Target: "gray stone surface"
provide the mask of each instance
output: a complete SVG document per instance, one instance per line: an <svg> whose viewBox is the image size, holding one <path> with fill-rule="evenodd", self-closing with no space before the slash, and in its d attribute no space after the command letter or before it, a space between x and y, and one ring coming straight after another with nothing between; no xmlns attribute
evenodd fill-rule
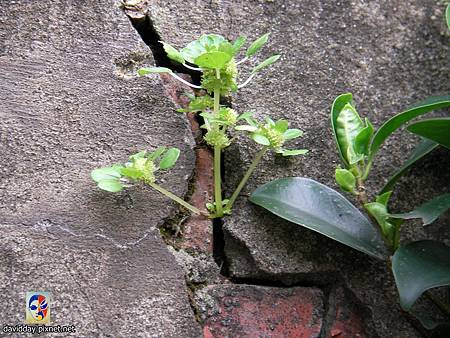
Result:
<svg viewBox="0 0 450 338"><path fill-rule="evenodd" d="M259 57L260 60L276 52L283 54L279 61L233 98L233 107L240 111L253 110L261 117L269 114L275 118L288 118L294 126L305 130L305 136L291 145L295 147L306 147L312 151L306 156L293 159L266 157L243 192L246 196L261 184L279 177L294 176L306 176L335 187L333 173L338 161L329 121L329 109L334 98L342 92L353 92L359 112L378 126L387 118L427 96L449 93L449 36L443 17L444 3L429 0L369 2L365 1L262 1L198 1L194 3L182 1L152 1L149 6L149 15L162 39L180 48L202 33L218 33L232 39L244 33L252 40L266 32L272 32L270 41ZM308 279L330 281L333 277L342 278L359 299L371 310L377 331L380 336L403 336L414 337L418 334L401 313L393 281L385 265L326 238L277 218L241 198L236 204L233 216L226 219L224 227L226 252L232 277L270 278L288 283ZM440 151L400 184L393 201L393 210L408 210L431 197L449 190L449 186L438 182L449 182L448 171L441 170L448 162L448 151ZM396 133L378 155L368 186L374 192L381 187L387 177L407 156L417 139L404 133ZM224 153L226 184L228 194L239 181L255 150L252 143L242 139ZM405 227L404 240L434 236L440 239L449 239L448 216L428 230L415 226ZM245 65L250 69L255 62Z"/></svg>
<svg viewBox="0 0 450 338"><path fill-rule="evenodd" d="M145 149L151 150L163 145L180 147L182 154L175 169L161 177L161 184L181 196L185 194L195 161L194 142L187 120L183 115L174 113L175 106L165 93L159 78L135 78L135 71L140 65L154 63L149 51L114 1L16 1L0 4L0 101L0 227L1 231L0 284L4 304L0 324L23 324L25 314L24 303L25 292L36 289L53 292L52 324L76 324L78 337L198 337L200 332L189 304L182 271L160 238L158 226L177 212L178 206L159 194L139 186L118 194L102 193L88 177L93 168L127 160L129 154Z"/></svg>

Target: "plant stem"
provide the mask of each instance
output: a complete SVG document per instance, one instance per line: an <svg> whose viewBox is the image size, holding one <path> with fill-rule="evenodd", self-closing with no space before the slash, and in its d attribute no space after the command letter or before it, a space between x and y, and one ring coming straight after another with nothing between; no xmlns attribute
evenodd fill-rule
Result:
<svg viewBox="0 0 450 338"><path fill-rule="evenodd" d="M199 215L204 213L197 208L191 205L169 191L163 188L157 184L155 183L149 183L150 186L161 193L173 200L194 213Z"/></svg>
<svg viewBox="0 0 450 338"><path fill-rule="evenodd" d="M247 170L244 176L235 190L226 206L226 211L231 211L233 205L239 194L246 183L250 177L256 167L257 166L268 149L269 148L265 146L257 153L248 169Z"/></svg>
<svg viewBox="0 0 450 338"><path fill-rule="evenodd" d="M358 177L357 180L357 185L358 199L359 203L363 206L368 203L368 198L365 190L364 181L361 177Z"/></svg>
<svg viewBox="0 0 450 338"><path fill-rule="evenodd" d="M221 182L221 148L215 145L214 150L214 184L215 206L215 217L222 217L223 215L222 197ZM214 101L213 116L217 117L220 107L220 87L216 87L214 90ZM220 79L220 69L216 69L216 75L217 79Z"/></svg>

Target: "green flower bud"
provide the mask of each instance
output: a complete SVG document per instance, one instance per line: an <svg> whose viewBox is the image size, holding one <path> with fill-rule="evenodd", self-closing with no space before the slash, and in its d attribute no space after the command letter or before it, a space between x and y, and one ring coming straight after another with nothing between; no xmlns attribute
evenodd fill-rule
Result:
<svg viewBox="0 0 450 338"><path fill-rule="evenodd" d="M220 79L217 79L216 73L216 69L208 69L204 70L202 77L201 86L207 90L207 92L211 94L216 88L220 88L220 92L222 95L226 95L237 90L237 85L236 80L238 72L236 64L233 58L224 69L220 69Z"/></svg>
<svg viewBox="0 0 450 338"><path fill-rule="evenodd" d="M266 137L269 141L270 143L270 147L274 149L278 149L282 147L285 141L284 137L282 133L271 126L267 124L265 124L260 128L261 130L261 134Z"/></svg>
<svg viewBox="0 0 450 338"><path fill-rule="evenodd" d="M337 167L335 173L335 178L337 183L340 187L343 190L348 192L355 193L356 183L356 179L352 172L346 169L344 169Z"/></svg>
<svg viewBox="0 0 450 338"><path fill-rule="evenodd" d="M156 168L153 162L154 161L149 160L146 158L136 158L133 162L132 167L142 173L142 180L147 183L153 183L155 182L155 178L154 173Z"/></svg>
<svg viewBox="0 0 450 338"><path fill-rule="evenodd" d="M215 147L224 148L229 146L230 145L230 141L225 132L221 130L218 128L214 128L210 130L205 134L204 139L207 143L209 145Z"/></svg>
<svg viewBox="0 0 450 338"><path fill-rule="evenodd" d="M229 108L224 108L224 107L220 109L218 115L219 119L223 121L229 123L227 124L233 125L237 122L238 114L233 109Z"/></svg>

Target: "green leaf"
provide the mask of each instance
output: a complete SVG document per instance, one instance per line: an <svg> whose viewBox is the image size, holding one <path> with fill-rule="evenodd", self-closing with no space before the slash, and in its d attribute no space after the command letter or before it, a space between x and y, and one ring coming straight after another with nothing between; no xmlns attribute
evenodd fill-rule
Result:
<svg viewBox="0 0 450 338"><path fill-rule="evenodd" d="M237 38L233 44L233 54L235 55L242 47L246 40L246 37L242 36L241 36Z"/></svg>
<svg viewBox="0 0 450 338"><path fill-rule="evenodd" d="M195 64L202 68L217 69L221 69L231 60L232 56L226 53L218 51L214 51L206 53L205 53L196 58L194 61Z"/></svg>
<svg viewBox="0 0 450 338"><path fill-rule="evenodd" d="M122 190L124 188L118 179L105 179L98 182L98 187L103 190L110 192L118 192Z"/></svg>
<svg viewBox="0 0 450 338"><path fill-rule="evenodd" d="M159 164L160 169L168 169L174 166L179 157L181 151L177 148L171 148L167 150L167 151L164 155Z"/></svg>
<svg viewBox="0 0 450 338"><path fill-rule="evenodd" d="M434 118L420 121L413 124L409 125L407 129L411 132L415 134L426 138L440 144L449 149L450 149L450 118Z"/></svg>
<svg viewBox="0 0 450 338"><path fill-rule="evenodd" d="M364 127L363 123L357 112L353 106L349 103L347 103L338 114L336 122L336 133L339 146L347 162L351 165L357 162L362 159L362 155L357 153L354 147L354 144L356 137Z"/></svg>
<svg viewBox="0 0 450 338"><path fill-rule="evenodd" d="M308 151L307 149L298 149L296 150L284 150L282 151L282 155L287 157L288 156L292 156L303 155L309 152Z"/></svg>
<svg viewBox="0 0 450 338"><path fill-rule="evenodd" d="M386 207L387 207L389 200L392 194L392 191L388 191L380 195L376 196L376 202L380 203Z"/></svg>
<svg viewBox="0 0 450 338"><path fill-rule="evenodd" d="M345 191L352 193L355 191L356 183L356 179L354 175L348 170L347 169L337 168L335 171L335 179L337 183L340 187L342 189Z"/></svg>
<svg viewBox="0 0 450 338"><path fill-rule="evenodd" d="M381 126L375 134L371 144L370 149L369 161L372 161L376 154L379 149L385 140L394 132L404 124L414 118L434 110L450 106L450 96L441 96L439 97L433 97L426 100L403 112L398 114L391 118Z"/></svg>
<svg viewBox="0 0 450 338"><path fill-rule="evenodd" d="M363 128L356 136L354 142L354 148L356 153L367 155L369 154L369 148L370 144L374 131L373 125L370 122L366 117L365 121L367 126Z"/></svg>
<svg viewBox="0 0 450 338"><path fill-rule="evenodd" d="M342 195L328 187L311 179L298 177L279 179L268 183L256 189L250 197L250 201L265 208L275 214L294 223L301 225L367 254L382 259L386 258L387 252L383 241L368 219Z"/></svg>
<svg viewBox="0 0 450 338"><path fill-rule="evenodd" d="M258 72L264 68L274 63L279 59L281 55L273 55L262 62L258 65L252 70L252 74L254 74Z"/></svg>
<svg viewBox="0 0 450 338"><path fill-rule="evenodd" d="M346 105L352 101L352 94L350 93L345 93L347 94L342 94L337 97L334 101L331 110L331 123L335 140L336 145L341 159L343 163L347 166L349 165L344 155L344 153L339 144L337 134L337 120L340 113Z"/></svg>
<svg viewBox="0 0 450 338"><path fill-rule="evenodd" d="M160 147L158 147L155 151L151 152L148 156L148 160L149 159L152 161L156 160L158 158L165 152L166 148L167 147L162 146Z"/></svg>
<svg viewBox="0 0 450 338"><path fill-rule="evenodd" d="M276 121L274 126L276 130L282 133L286 132L288 129L289 124L288 121L281 119L277 121ZM293 128L292 130L294 130Z"/></svg>
<svg viewBox="0 0 450 338"><path fill-rule="evenodd" d="M194 60L201 55L208 52L213 50L218 51L219 47L222 43L228 41L224 37L214 34L209 34L207 35L203 35L198 39L193 41L180 51L180 52L184 59L191 63L195 63Z"/></svg>
<svg viewBox="0 0 450 338"><path fill-rule="evenodd" d="M120 170L121 166L117 166L115 167L107 167L95 169L91 171L91 177L95 182L99 182L103 180L107 180L119 178L121 177Z"/></svg>
<svg viewBox="0 0 450 338"><path fill-rule="evenodd" d="M450 29L450 3L449 3L446 9L446 20L449 31Z"/></svg>
<svg viewBox="0 0 450 338"><path fill-rule="evenodd" d="M239 125L235 127L235 130L242 131L255 132L258 128L254 126L246 125Z"/></svg>
<svg viewBox="0 0 450 338"><path fill-rule="evenodd" d="M256 133L252 133L254 134L251 134L252 139L256 142L260 144L268 146L270 145L270 141L263 135Z"/></svg>
<svg viewBox="0 0 450 338"><path fill-rule="evenodd" d="M441 242L425 240L411 243L398 249L395 253L392 260L392 268L400 298L400 305L405 311L409 311L417 299L427 290L433 288L450 285L450 248Z"/></svg>
<svg viewBox="0 0 450 338"><path fill-rule="evenodd" d="M143 172L135 168L131 167L123 167L121 171L122 175L132 179L136 180L142 177L143 176Z"/></svg>
<svg viewBox="0 0 450 338"><path fill-rule="evenodd" d="M275 125L275 123L270 117L266 117L265 120L267 124L268 125L272 127L276 126Z"/></svg>
<svg viewBox="0 0 450 338"><path fill-rule="evenodd" d="M267 33L265 34L253 42L247 50L246 55L248 57L250 57L258 52L264 45L268 40L270 33Z"/></svg>
<svg viewBox="0 0 450 338"><path fill-rule="evenodd" d="M142 68L138 70L138 75L143 76L148 74L157 73L172 73L172 70L168 69L170 68L163 67L153 67L149 68Z"/></svg>
<svg viewBox="0 0 450 338"><path fill-rule="evenodd" d="M297 129L287 129L283 134L284 139L287 140L293 139L299 137L303 135L303 132L301 130Z"/></svg>
<svg viewBox="0 0 450 338"><path fill-rule="evenodd" d="M237 119L238 120L245 119L249 118L253 116L253 112L245 112L241 114Z"/></svg>
<svg viewBox="0 0 450 338"><path fill-rule="evenodd" d="M163 45L163 47L167 55L170 59L182 64L186 63L183 57L180 52L169 44L164 42L160 41Z"/></svg>
<svg viewBox="0 0 450 338"><path fill-rule="evenodd" d="M387 182L381 190L380 194L385 192L391 190L395 184L408 170L412 166L426 155L435 149L438 145L438 144L430 140L425 139L415 148L409 157L399 169L389 178Z"/></svg>
<svg viewBox="0 0 450 338"><path fill-rule="evenodd" d="M386 202L387 194L377 199L382 202L373 202L364 204L365 209L374 217L381 228L383 234L387 239L391 247L397 248L399 244L399 229L403 221L391 218L387 208Z"/></svg>
<svg viewBox="0 0 450 338"><path fill-rule="evenodd" d="M411 212L399 214L392 214L391 217L405 219L422 218L424 226L433 223L437 219L450 208L450 192L436 197L430 201L423 204Z"/></svg>
<svg viewBox="0 0 450 338"><path fill-rule="evenodd" d="M129 158L132 160L138 159L140 158L144 158L146 156L147 152L147 151L144 150L130 156Z"/></svg>

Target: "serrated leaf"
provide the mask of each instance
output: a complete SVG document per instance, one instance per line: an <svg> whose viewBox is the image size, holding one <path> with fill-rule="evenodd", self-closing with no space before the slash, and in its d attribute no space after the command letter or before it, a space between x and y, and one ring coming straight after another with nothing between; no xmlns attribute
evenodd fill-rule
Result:
<svg viewBox="0 0 450 338"><path fill-rule="evenodd" d="M423 225L428 225L432 223L437 219L450 208L450 192L436 197L433 199L423 204L414 210L408 213L392 214L391 217L404 219L408 219L421 218L423 221Z"/></svg>
<svg viewBox="0 0 450 338"><path fill-rule="evenodd" d="M269 37L270 33L267 33L265 34L253 42L247 50L246 55L248 57L250 57L258 52L264 45L267 41Z"/></svg>
<svg viewBox="0 0 450 338"><path fill-rule="evenodd" d="M395 184L408 170L412 166L426 155L435 149L438 145L438 144L430 140L425 139L415 148L409 157L397 171L389 178L387 182L381 190L380 193L381 194L392 189Z"/></svg>
<svg viewBox="0 0 450 338"><path fill-rule="evenodd" d="M181 151L177 148L171 148L167 150L167 151L164 155L159 164L160 169L168 169L174 166L179 157Z"/></svg>
<svg viewBox="0 0 450 338"><path fill-rule="evenodd" d="M148 155L148 159L150 159L152 161L156 160L158 158L165 152L166 148L165 146L160 146L162 147L159 147Z"/></svg>
<svg viewBox="0 0 450 338"><path fill-rule="evenodd" d="M431 119L423 120L412 124L407 127L407 130L415 134L423 137L433 141L449 149L450 149L450 118L435 118Z"/></svg>
<svg viewBox="0 0 450 338"><path fill-rule="evenodd" d="M260 71L264 68L274 63L279 59L281 55L273 55L262 62L258 65L252 70L252 74L254 74Z"/></svg>
<svg viewBox="0 0 450 338"><path fill-rule="evenodd" d="M233 53L234 55L238 53L238 52L242 47L244 44L246 40L246 37L242 36L241 36L237 38L233 44Z"/></svg>
<svg viewBox="0 0 450 338"><path fill-rule="evenodd" d="M405 311L409 311L418 298L427 290L433 288L450 285L450 248L441 242L425 240L411 243L399 248L395 253L392 259L392 268L400 298L400 305Z"/></svg>
<svg viewBox="0 0 450 338"><path fill-rule="evenodd" d="M241 131L245 131L252 132L256 131L258 128L254 126L246 125L239 125L235 127L235 130Z"/></svg>
<svg viewBox="0 0 450 338"><path fill-rule="evenodd" d="M270 145L270 141L263 135L256 133L252 133L254 134L251 134L252 139L256 142L263 145L268 146Z"/></svg>
<svg viewBox="0 0 450 338"><path fill-rule="evenodd" d="M295 150L284 150L282 151L282 155L287 157L288 156L292 156L303 155L307 153L308 153L309 150L305 149L299 149Z"/></svg>
<svg viewBox="0 0 450 338"><path fill-rule="evenodd" d="M282 133L286 132L288 129L289 124L288 121L281 119L277 121L276 120L275 126L274 126L276 130ZM295 129L290 129L293 130Z"/></svg>
<svg viewBox="0 0 450 338"><path fill-rule="evenodd" d="M284 139L287 140L293 139L299 137L303 135L303 132L301 130L297 129L287 129L283 134Z"/></svg>
<svg viewBox="0 0 450 338"><path fill-rule="evenodd" d="M231 60L232 56L224 52L217 51L213 51L211 52L205 53L196 58L194 61L195 64L202 68L215 69L221 69Z"/></svg>
<svg viewBox="0 0 450 338"><path fill-rule="evenodd" d="M103 190L110 192L118 192L122 190L123 188L123 186L118 179L106 179L98 182L98 187Z"/></svg>
<svg viewBox="0 0 450 338"><path fill-rule="evenodd" d="M117 167L105 167L103 168L98 168L91 171L91 178L96 182L98 182L104 180L111 179L120 178L120 169Z"/></svg>
<svg viewBox="0 0 450 338"><path fill-rule="evenodd" d="M370 150L369 161L373 161L373 159L381 146L386 139L399 128L406 123L414 118L429 112L433 110L444 108L450 106L450 96L441 96L439 97L432 97L422 102L403 112L398 114L391 118L381 126L375 134L371 143Z"/></svg>
<svg viewBox="0 0 450 338"><path fill-rule="evenodd" d="M170 68L162 67L153 67L149 68L142 68L138 70L138 75L143 76L148 74L159 73L172 73L172 70L168 69Z"/></svg>
<svg viewBox="0 0 450 338"><path fill-rule="evenodd" d="M191 63L195 63L194 60L201 55L210 51L215 50L217 51L221 43L228 41L223 37L219 35L213 34L209 34L207 35L203 35L198 39L193 41L180 51L180 52L184 59Z"/></svg>
<svg viewBox="0 0 450 338"><path fill-rule="evenodd" d="M307 178L297 177L290 177L276 180L261 186L252 193L250 201L265 208L278 216L322 234L332 239L377 258L386 259L387 251L383 241L368 219L343 196L334 190L318 182Z"/></svg>
<svg viewBox="0 0 450 338"><path fill-rule="evenodd" d="M163 45L163 47L167 55L170 59L182 64L186 63L185 62L185 60L179 51L169 44L164 42L160 41Z"/></svg>

